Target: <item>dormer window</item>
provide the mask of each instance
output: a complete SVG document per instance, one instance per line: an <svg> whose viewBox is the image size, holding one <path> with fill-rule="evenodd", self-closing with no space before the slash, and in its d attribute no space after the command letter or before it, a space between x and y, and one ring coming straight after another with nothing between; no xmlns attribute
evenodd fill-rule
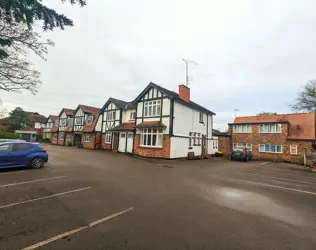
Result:
<svg viewBox="0 0 316 250"><path fill-rule="evenodd" d="M86 123L89 125L91 125L93 122L93 116L91 115L87 117L87 119Z"/></svg>

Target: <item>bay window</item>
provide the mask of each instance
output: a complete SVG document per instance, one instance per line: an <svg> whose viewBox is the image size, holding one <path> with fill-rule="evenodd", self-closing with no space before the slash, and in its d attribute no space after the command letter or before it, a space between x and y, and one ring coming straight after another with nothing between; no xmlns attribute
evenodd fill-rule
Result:
<svg viewBox="0 0 316 250"><path fill-rule="evenodd" d="M259 132L262 133L281 133L281 124L260 124L259 127Z"/></svg>
<svg viewBox="0 0 316 250"><path fill-rule="evenodd" d="M163 129L152 129L148 128L150 129L144 129L140 130L140 144L141 146L154 147L162 147L163 145Z"/></svg>
<svg viewBox="0 0 316 250"><path fill-rule="evenodd" d="M144 116L147 117L156 116L160 116L161 112L161 100L156 100L154 101L148 101L144 102Z"/></svg>

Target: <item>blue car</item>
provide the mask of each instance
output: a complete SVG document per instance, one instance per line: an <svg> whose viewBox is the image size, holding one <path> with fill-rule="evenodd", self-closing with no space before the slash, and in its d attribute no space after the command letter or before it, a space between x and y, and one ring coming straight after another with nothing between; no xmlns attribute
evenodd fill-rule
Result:
<svg viewBox="0 0 316 250"><path fill-rule="evenodd" d="M0 168L4 168L23 167L30 166L36 169L43 167L44 164L48 162L48 155L45 148L38 144L34 143L25 142L19 141L15 141L13 142L4 142L0 143Z"/></svg>
<svg viewBox="0 0 316 250"><path fill-rule="evenodd" d="M248 162L246 161L252 160L252 156L253 158L251 151L247 150L249 149L244 148L244 149L239 148L236 148L232 149L230 157L231 160L242 160Z"/></svg>

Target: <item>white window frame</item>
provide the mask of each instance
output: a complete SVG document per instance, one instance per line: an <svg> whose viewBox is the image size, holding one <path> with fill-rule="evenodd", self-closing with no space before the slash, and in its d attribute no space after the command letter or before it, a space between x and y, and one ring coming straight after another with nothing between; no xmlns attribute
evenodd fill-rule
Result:
<svg viewBox="0 0 316 250"><path fill-rule="evenodd" d="M199 112L199 121L200 123L204 123L204 119L203 112Z"/></svg>
<svg viewBox="0 0 316 250"><path fill-rule="evenodd" d="M60 119L60 126L66 126L67 124L67 118L64 118Z"/></svg>
<svg viewBox="0 0 316 250"><path fill-rule="evenodd" d="M163 147L163 129L151 128L147 128L149 129L141 129L140 132L140 146L144 147L161 148ZM156 136L156 145L153 145L153 137ZM149 139L150 137L150 141Z"/></svg>
<svg viewBox="0 0 316 250"><path fill-rule="evenodd" d="M290 155L297 155L298 153L298 145L290 145ZM293 151L294 149L294 153Z"/></svg>
<svg viewBox="0 0 316 250"><path fill-rule="evenodd" d="M112 138L112 132L106 132L105 137L105 143L107 144L111 144L112 140L111 142Z"/></svg>
<svg viewBox="0 0 316 250"><path fill-rule="evenodd" d="M60 132L58 136L59 141L60 140L64 140L64 132ZM62 136L61 137L61 135L62 135Z"/></svg>
<svg viewBox="0 0 316 250"><path fill-rule="evenodd" d="M160 116L161 112L161 100L155 100L151 101L147 101L143 103L144 107L144 112L143 116L146 117Z"/></svg>
<svg viewBox="0 0 316 250"><path fill-rule="evenodd" d="M69 141L71 141L72 137L71 139L71 134L67 134L66 136L66 140Z"/></svg>
<svg viewBox="0 0 316 250"><path fill-rule="evenodd" d="M90 137L90 135L84 135L84 142L91 142Z"/></svg>
<svg viewBox="0 0 316 250"><path fill-rule="evenodd" d="M58 133L53 133L53 139L58 139Z"/></svg>
<svg viewBox="0 0 316 250"><path fill-rule="evenodd" d="M136 112L131 112L130 115L130 120L135 120L136 118Z"/></svg>
<svg viewBox="0 0 316 250"><path fill-rule="evenodd" d="M110 121L114 121L116 118L116 111L108 111L107 114L107 119L105 120Z"/></svg>
<svg viewBox="0 0 316 250"><path fill-rule="evenodd" d="M281 125L282 124L260 124L259 127L259 133L280 133L282 132Z"/></svg>
<svg viewBox="0 0 316 250"><path fill-rule="evenodd" d="M249 150L250 151L252 151L252 144L248 143L233 143L233 148L238 148L243 149L245 148Z"/></svg>
<svg viewBox="0 0 316 250"><path fill-rule="evenodd" d="M281 154L283 153L283 147L282 145L272 144L259 144L258 149L259 152L262 153L266 153ZM281 147L281 151L277 152L277 147ZM262 151L261 146L265 147L264 148ZM273 146L275 149L275 151L272 150Z"/></svg>
<svg viewBox="0 0 316 250"><path fill-rule="evenodd" d="M84 117L75 117L74 121L74 125L79 125L77 126L83 125L83 123ZM77 121L80 120L79 122Z"/></svg>
<svg viewBox="0 0 316 250"><path fill-rule="evenodd" d="M86 121L87 125L91 125L93 122L93 117L94 116L90 115L88 116Z"/></svg>
<svg viewBox="0 0 316 250"><path fill-rule="evenodd" d="M251 125L245 124L247 125L233 125L233 132L236 133L251 133L252 129L252 125Z"/></svg>

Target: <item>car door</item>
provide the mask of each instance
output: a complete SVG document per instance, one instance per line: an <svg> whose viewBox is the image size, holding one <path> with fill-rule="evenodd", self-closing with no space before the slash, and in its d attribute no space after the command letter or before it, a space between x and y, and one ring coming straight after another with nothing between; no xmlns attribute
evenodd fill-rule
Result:
<svg viewBox="0 0 316 250"><path fill-rule="evenodd" d="M14 143L13 145L12 152L10 153L12 158L14 162L13 165L18 166L24 166L28 164L29 164L27 157L28 154L32 153L33 149L33 145L29 143Z"/></svg>
<svg viewBox="0 0 316 250"><path fill-rule="evenodd" d="M1 145L0 146L0 169L1 167L5 167L12 166L13 165L13 161L11 153L12 149L12 144L3 144Z"/></svg>

